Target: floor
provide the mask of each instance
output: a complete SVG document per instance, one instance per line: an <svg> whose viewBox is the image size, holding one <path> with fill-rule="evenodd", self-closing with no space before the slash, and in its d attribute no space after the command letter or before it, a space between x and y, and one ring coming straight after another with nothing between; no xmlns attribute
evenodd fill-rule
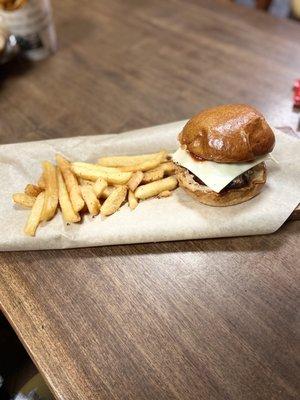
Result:
<svg viewBox="0 0 300 400"><path fill-rule="evenodd" d="M37 399L50 400L52 397L48 389L22 345L18 338L1 312L0 313L0 400L10 400L14 398L17 400L24 400L28 395L28 399Z"/></svg>

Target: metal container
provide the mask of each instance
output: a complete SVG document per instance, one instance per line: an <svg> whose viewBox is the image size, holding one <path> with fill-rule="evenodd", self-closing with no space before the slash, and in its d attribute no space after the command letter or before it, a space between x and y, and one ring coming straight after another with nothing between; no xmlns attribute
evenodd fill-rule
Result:
<svg viewBox="0 0 300 400"><path fill-rule="evenodd" d="M17 41L14 35L10 34L7 30L0 28L0 64L3 64L11 59L16 55L17 55L20 50L19 45L18 47Z"/></svg>
<svg viewBox="0 0 300 400"><path fill-rule="evenodd" d="M31 60L40 60L47 57L56 51L57 45L56 34L52 16L52 12L50 0L0 0L0 26L8 30L16 39L22 53L25 57Z"/></svg>

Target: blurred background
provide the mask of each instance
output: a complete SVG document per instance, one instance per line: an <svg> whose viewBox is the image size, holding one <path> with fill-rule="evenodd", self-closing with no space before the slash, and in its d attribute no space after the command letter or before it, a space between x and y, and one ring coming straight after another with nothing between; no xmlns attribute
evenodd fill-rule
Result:
<svg viewBox="0 0 300 400"><path fill-rule="evenodd" d="M188 118L202 108L226 102L247 102L259 108L274 126L289 126L298 130L299 118L294 108L293 87L299 76L299 23L297 19L299 0L280 0L266 1L244 0L169 0L162 2L158 0L83 0L79 3L74 0L17 0L11 0L8 9L2 10L2 26L15 34L10 38L9 55L2 51L4 59L12 58L0 67L0 84L2 97L5 101L0 114L0 137L3 143L61 137L63 131L65 136L84 135L96 133L113 133Z"/></svg>
<svg viewBox="0 0 300 400"><path fill-rule="evenodd" d="M0 144L71 136L124 131L188 118L202 108L228 102L245 102L257 106L267 117L274 126L289 126L299 131L300 81L300 0L150 0L44 0L0 0ZM52 399L51 395L33 363L4 316L0 314L0 399Z"/></svg>
<svg viewBox="0 0 300 400"><path fill-rule="evenodd" d="M298 0L231 0L236 2L237 4L241 4L250 7L255 7L259 9L267 11L271 14L275 16L280 18L284 18L288 17L297 19L299 17L300 5Z"/></svg>

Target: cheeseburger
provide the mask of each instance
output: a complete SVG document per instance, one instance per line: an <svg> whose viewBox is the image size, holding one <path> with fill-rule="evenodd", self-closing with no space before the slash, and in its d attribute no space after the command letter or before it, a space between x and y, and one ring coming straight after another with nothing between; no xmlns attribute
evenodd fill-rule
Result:
<svg viewBox="0 0 300 400"><path fill-rule="evenodd" d="M212 206L229 206L244 202L256 196L261 190L266 181L266 166L264 161L268 158L268 153L272 151L275 143L274 133L260 112L248 105L236 104L220 106L202 111L187 122L179 136L180 148L173 154L173 160L176 165L176 174L180 186L200 202Z"/></svg>

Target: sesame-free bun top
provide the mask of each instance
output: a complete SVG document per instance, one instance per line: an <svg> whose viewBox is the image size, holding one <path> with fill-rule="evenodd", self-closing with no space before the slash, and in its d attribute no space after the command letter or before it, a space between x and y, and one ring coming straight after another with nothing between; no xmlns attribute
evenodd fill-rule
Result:
<svg viewBox="0 0 300 400"><path fill-rule="evenodd" d="M190 119L184 127L179 136L179 140L181 144L191 155L197 159L208 160L223 163L231 163L251 161L256 158L272 151L275 143L275 137L273 132L261 113L251 106L242 104L230 104L204 110Z"/></svg>

